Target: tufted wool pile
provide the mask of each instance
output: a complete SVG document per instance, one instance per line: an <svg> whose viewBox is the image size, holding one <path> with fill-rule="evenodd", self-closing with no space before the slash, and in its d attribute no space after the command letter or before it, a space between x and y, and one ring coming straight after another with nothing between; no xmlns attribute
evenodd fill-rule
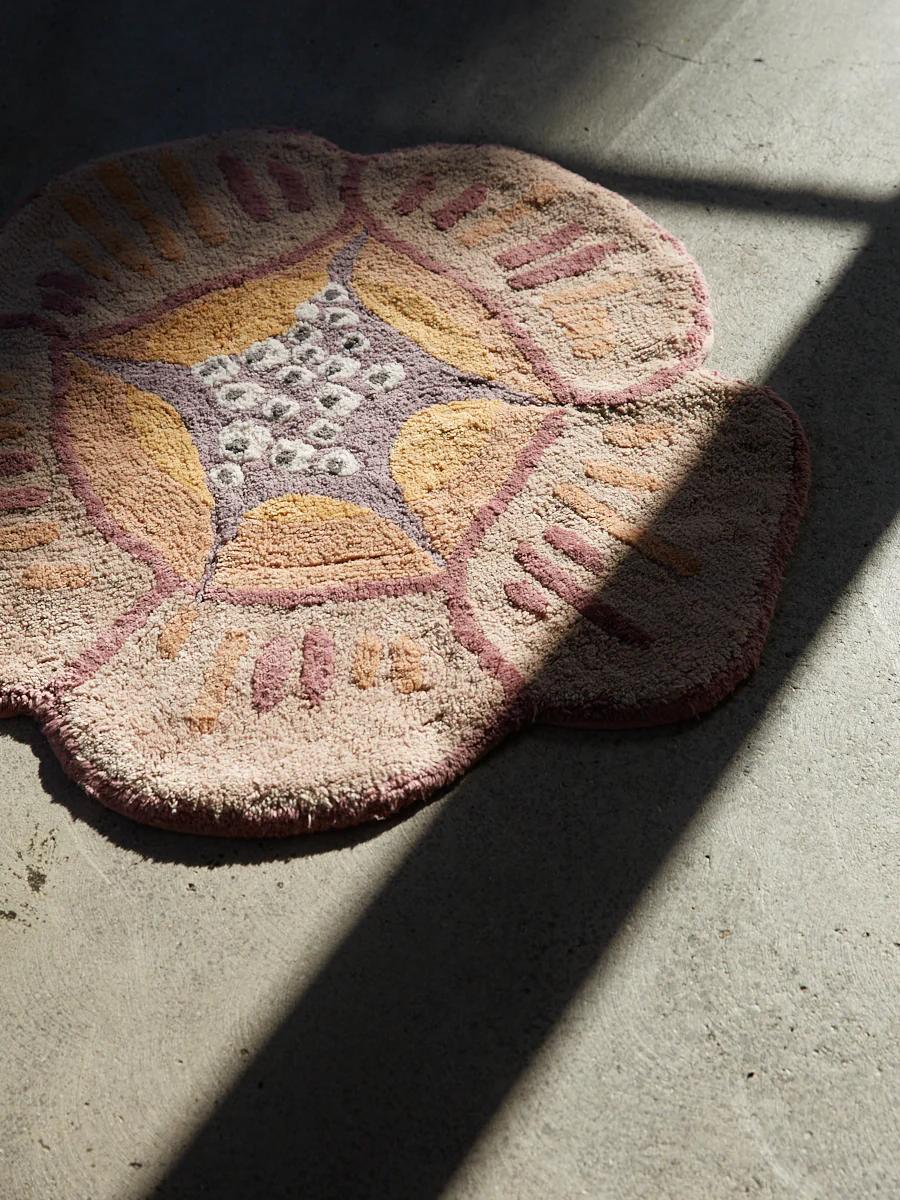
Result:
<svg viewBox="0 0 900 1200"><path fill-rule="evenodd" d="M0 307L0 706L36 716L70 774L104 803L148 823L194 831L255 836L323 829L383 816L451 781L510 729L534 719L628 728L699 714L725 696L757 663L803 503L808 475L806 445L793 412L772 393L700 369L711 331L704 281L681 245L623 198L543 160L496 146L432 146L363 158L308 135L276 131L227 134L147 149L88 165L51 184L4 227Z"/></svg>

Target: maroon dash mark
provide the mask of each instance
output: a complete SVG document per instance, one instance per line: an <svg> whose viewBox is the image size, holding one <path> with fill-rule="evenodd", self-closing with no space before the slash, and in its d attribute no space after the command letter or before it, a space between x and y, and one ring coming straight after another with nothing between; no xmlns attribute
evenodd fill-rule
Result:
<svg viewBox="0 0 900 1200"><path fill-rule="evenodd" d="M426 175L421 177L410 186L394 203L394 211L400 215L405 216L417 209L436 186L436 178L432 175Z"/></svg>
<svg viewBox="0 0 900 1200"><path fill-rule="evenodd" d="M301 212L308 211L312 206L312 201L302 174L286 163L278 159L270 158L267 163L268 173L278 186L286 206L290 212Z"/></svg>
<svg viewBox="0 0 900 1200"><path fill-rule="evenodd" d="M14 451L0 454L0 477L7 477L30 472L36 468L38 461L34 455L27 451Z"/></svg>
<svg viewBox="0 0 900 1200"><path fill-rule="evenodd" d="M575 532L559 526L554 526L547 529L544 534L545 541L554 548L565 554L573 561L579 565L595 573L601 573L606 565L605 557L593 546Z"/></svg>
<svg viewBox="0 0 900 1200"><path fill-rule="evenodd" d="M334 642L330 632L320 627L313 627L305 634L303 644L303 654L304 658L301 676L303 691L310 703L318 706L331 688L334 675Z"/></svg>
<svg viewBox="0 0 900 1200"><path fill-rule="evenodd" d="M252 681L252 703L259 712L269 712L280 703L284 696L287 682L292 667L293 644L286 638L274 638L265 645L257 658L254 667Z"/></svg>
<svg viewBox="0 0 900 1200"><path fill-rule="evenodd" d="M439 230L447 230L453 227L465 216L479 208L484 202L488 193L488 187L484 184L476 184L466 189L456 197L448 202L444 206L432 213L432 221Z"/></svg>
<svg viewBox="0 0 900 1200"><path fill-rule="evenodd" d="M544 596L535 585L526 580L520 581L507 581L504 585L504 591L508 601L516 607L529 612L540 618L545 617L548 611L548 603Z"/></svg>
<svg viewBox="0 0 900 1200"><path fill-rule="evenodd" d="M74 296L84 296L91 297L97 295L94 287L81 276L71 272L59 271L48 271L39 276L36 281L39 287L58 290Z"/></svg>
<svg viewBox="0 0 900 1200"><path fill-rule="evenodd" d="M565 257L556 259L532 270L523 272L508 279L509 286L517 290L528 289L561 279L577 276L586 273L601 262L611 253L618 249L617 243L607 243L585 247Z"/></svg>
<svg viewBox="0 0 900 1200"><path fill-rule="evenodd" d="M0 510L5 511L31 509L40 507L47 502L51 494L49 490L33 487L8 488L0 492Z"/></svg>
<svg viewBox="0 0 900 1200"><path fill-rule="evenodd" d="M46 292L42 294L41 307L46 310L60 313L66 315L77 315L84 311L84 306L73 296L64 292Z"/></svg>
<svg viewBox="0 0 900 1200"><path fill-rule="evenodd" d="M547 255L563 249L588 231L577 222L571 222L542 237L519 246L514 247L498 255L495 260L503 269L516 269Z"/></svg>
<svg viewBox="0 0 900 1200"><path fill-rule="evenodd" d="M590 621L624 642L639 645L646 644L652 640L649 635L606 604L596 600L591 592L581 587L567 571L558 568L537 552L526 542L521 542L515 552L515 558L539 583L562 598Z"/></svg>
<svg viewBox="0 0 900 1200"><path fill-rule="evenodd" d="M218 157L218 165L232 194L248 216L258 222L270 220L272 215L268 201L260 189L252 172L243 161L231 155L223 154Z"/></svg>

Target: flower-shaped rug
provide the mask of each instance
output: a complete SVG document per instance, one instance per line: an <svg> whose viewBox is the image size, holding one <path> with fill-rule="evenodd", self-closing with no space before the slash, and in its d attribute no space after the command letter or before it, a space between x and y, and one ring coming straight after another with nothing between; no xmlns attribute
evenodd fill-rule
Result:
<svg viewBox="0 0 900 1200"><path fill-rule="evenodd" d="M86 166L51 184L5 225L0 293L0 706L36 716L71 776L104 803L148 823L217 834L290 834L382 817L452 781L506 732L534 718L605 727L641 726L696 715L723 698L757 663L805 496L808 458L796 417L773 393L699 369L711 334L704 281L681 245L623 198L531 155L492 146L430 146L365 158L308 135L274 131L226 134L137 151Z"/></svg>

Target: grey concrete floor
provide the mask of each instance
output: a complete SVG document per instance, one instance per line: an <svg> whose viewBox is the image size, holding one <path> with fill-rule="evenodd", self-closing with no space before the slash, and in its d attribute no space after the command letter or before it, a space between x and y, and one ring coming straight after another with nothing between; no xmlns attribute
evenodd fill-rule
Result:
<svg viewBox="0 0 900 1200"><path fill-rule="evenodd" d="M0 196L7 208L51 175L97 153L206 130L261 124L307 126L359 151L429 140L494 140L540 152L624 192L687 242L707 273L718 323L713 367L778 388L800 412L813 444L813 500L760 671L717 712L687 727L626 736L537 728L504 745L446 796L383 828L279 844L232 844L147 831L100 809L68 784L29 721L10 721L0 732L0 909L17 915L0 923L0 1195L6 1200L129 1200L212 1197L690 1200L741 1197L859 1200L900 1195L898 1108L898 523L898 168L900 11L894 0L493 3L228 4L83 0L79 5L32 1L4 14Z"/></svg>

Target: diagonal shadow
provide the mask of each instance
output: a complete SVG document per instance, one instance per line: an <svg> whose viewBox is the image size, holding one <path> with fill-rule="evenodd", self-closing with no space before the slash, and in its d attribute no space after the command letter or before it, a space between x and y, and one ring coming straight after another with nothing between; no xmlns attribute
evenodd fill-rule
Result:
<svg viewBox="0 0 900 1200"><path fill-rule="evenodd" d="M596 73L598 61L621 57L621 39L642 19L656 25L661 19L657 0L566 0L557 18L574 30L563 55L535 56L548 31L545 0L501 0L492 4L461 0L453 4L322 4L314 0L256 0L252 7L229 0L214 5L205 0L84 0L76 6L33 0L5 13L4 102L0 108L7 147L6 161L0 160L0 212L52 176L101 154L222 129L285 124L285 114L302 114L303 125L351 150L370 151L400 146L407 139L433 141L435 128L448 129L440 98L453 97L452 119L467 124L476 140L495 137L497 132L479 126L494 106L484 101L500 72L518 71L522 56L531 59L528 72L547 97L561 95L572 79ZM680 64L660 60L658 74L674 73Z"/></svg>
<svg viewBox="0 0 900 1200"><path fill-rule="evenodd" d="M370 1197L418 1200L439 1196L599 960L616 931L735 753L785 683L796 654L808 644L898 509L896 396L900 350L890 328L897 301L898 204L877 214L870 240L825 304L778 364L771 379L798 407L816 452L816 485L804 535L789 574L785 600L758 673L735 697L707 717L680 730L613 735L540 730L495 756L465 780L270 1040L153 1191L158 1197ZM598 774L585 778L577 757L587 737Z"/></svg>

